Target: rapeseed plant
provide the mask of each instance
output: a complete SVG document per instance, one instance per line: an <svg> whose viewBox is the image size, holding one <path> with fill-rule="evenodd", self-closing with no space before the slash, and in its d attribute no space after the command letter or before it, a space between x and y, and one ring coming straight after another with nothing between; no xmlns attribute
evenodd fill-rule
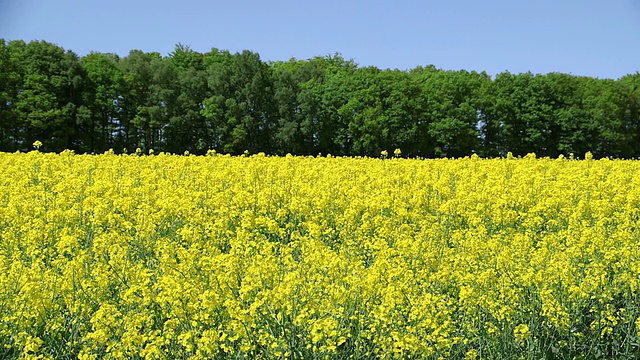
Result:
<svg viewBox="0 0 640 360"><path fill-rule="evenodd" d="M301 157L272 157L261 154L233 157L209 151L206 157L137 151L131 154L76 155L72 152L0 154L0 358L160 359L291 358L302 359L335 358L379 359L406 358L640 358L640 310L638 292L640 273L640 163L636 161L560 158L517 157L422 160L401 158L400 150L381 152L381 158Z"/></svg>

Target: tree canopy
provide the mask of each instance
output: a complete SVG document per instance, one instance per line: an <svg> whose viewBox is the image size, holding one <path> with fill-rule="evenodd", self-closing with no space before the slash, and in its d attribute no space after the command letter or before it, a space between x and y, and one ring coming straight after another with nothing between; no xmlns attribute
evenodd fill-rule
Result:
<svg viewBox="0 0 640 360"><path fill-rule="evenodd" d="M0 152L29 151L36 140L43 142L42 150L58 152L67 149L82 153L97 153L112 149L117 152L136 149L199 154L212 150L236 155L247 150L253 153L312 155L319 154L377 156L384 150L401 149L404 157L459 157L476 153L482 156L524 155L533 152L541 156L591 152L598 157L634 158L640 156L640 72L617 79L601 79L558 73L541 74L504 72L492 77L483 72L446 71L428 65L406 70L361 67L337 54L303 60L264 62L257 53L247 50L235 54L215 48L203 55L179 43L167 57L134 49L126 56L94 52L82 57L46 41L0 40Z"/></svg>

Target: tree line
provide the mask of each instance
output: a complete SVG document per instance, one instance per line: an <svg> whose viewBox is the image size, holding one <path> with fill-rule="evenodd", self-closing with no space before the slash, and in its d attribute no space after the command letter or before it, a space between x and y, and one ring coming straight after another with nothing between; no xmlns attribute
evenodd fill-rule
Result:
<svg viewBox="0 0 640 360"><path fill-rule="evenodd" d="M518 156L533 152L541 156L591 152L598 157L636 158L640 156L640 72L615 80L586 77L560 73L539 74L503 72L492 78L484 72L446 71L430 66L419 66L409 70L397 70L361 67L337 54L302 60L263 62L257 53L249 51L237 53L216 49L202 54L180 44L165 58L158 53L133 50L126 56L94 52L82 57L47 41L0 40L0 152L29 151L36 140L43 142L42 150L55 152L70 149L78 153L122 152L136 149L199 154L212 150L231 154L264 152L268 154L378 156L382 150L401 149L404 157L460 157L475 153L487 157L504 156L508 151Z"/></svg>

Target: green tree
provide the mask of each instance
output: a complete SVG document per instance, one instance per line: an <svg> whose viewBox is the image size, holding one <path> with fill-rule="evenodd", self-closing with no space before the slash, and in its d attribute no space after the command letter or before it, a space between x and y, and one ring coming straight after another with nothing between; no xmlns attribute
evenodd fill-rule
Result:
<svg viewBox="0 0 640 360"><path fill-rule="evenodd" d="M380 74L385 88L388 88L388 96L383 97L383 105L390 121L389 128L390 140L390 144L387 146L389 150L400 148L404 156L414 157L423 155L420 150L422 140L419 133L419 128L421 120L421 108L420 95L421 91L419 82L410 72L395 70L392 71L388 70Z"/></svg>
<svg viewBox="0 0 640 360"><path fill-rule="evenodd" d="M174 96L175 71L168 61L163 60L158 52L146 53L139 50L132 50L129 55L118 62L120 68L123 74L124 90L118 101L120 114L117 132L117 139L122 146L128 148L140 147L146 150L151 149L159 150L164 149L164 140L163 131L169 122L170 110Z"/></svg>
<svg viewBox="0 0 640 360"><path fill-rule="evenodd" d="M462 71L436 71L432 69L419 74L419 80L422 85L423 114L422 118L426 123L428 138L433 145L424 144L424 151L426 156L447 156L456 157L467 156L481 149L481 129L484 118L484 97L485 85L490 79L486 73L482 73Z"/></svg>
<svg viewBox="0 0 640 360"><path fill-rule="evenodd" d="M91 53L80 59L87 74L88 82L88 87L85 93L85 102L89 112L89 120L84 122L87 136L87 147L92 152L100 152L116 146L115 139L120 123L119 104L123 90L123 74L118 65L120 58L114 54Z"/></svg>
<svg viewBox="0 0 640 360"><path fill-rule="evenodd" d="M352 60L345 60L339 53L332 56L316 57L310 60L316 67L324 72L324 81L310 84L308 88L309 92L305 96L307 101L311 100L317 107L314 117L317 122L317 150L323 154L352 155L353 136L350 132L349 127L352 117L344 107L356 89L356 84L353 77L357 69L357 64Z"/></svg>
<svg viewBox="0 0 640 360"><path fill-rule="evenodd" d="M234 153L251 152L377 156L381 150L402 149L403 155L430 157L449 156L458 157L477 152L484 156L523 155L532 152L544 156L591 151L595 156L636 157L640 152L640 72L617 80L589 78L557 73L543 75L500 73L493 80L485 73L439 70L432 66L414 68L408 71L361 67L338 54L304 60L264 63L258 54L248 51L234 54L216 49L202 55L179 43L166 59L157 54L134 50L121 60L117 55L92 53L80 59L72 52L44 41L6 41L0 38L0 151L30 150L35 139L42 141L46 151L74 150L81 152L142 148L160 151L203 153L210 149Z"/></svg>
<svg viewBox="0 0 640 360"><path fill-rule="evenodd" d="M324 80L324 71L316 66L315 62L292 60L285 62L277 62L271 65L273 71L274 95L273 100L276 108L277 122L273 134L277 154L291 153L311 155L317 153L318 149L317 135L319 130L318 111L318 103L314 93L314 88Z"/></svg>
<svg viewBox="0 0 640 360"><path fill-rule="evenodd" d="M619 139L617 147L620 148L620 156L627 158L636 158L640 157L640 71L634 74L630 74L619 79L615 84L620 86L615 88L615 100L613 102L617 104L618 116L623 119L619 124L618 131L614 130L613 133L619 132Z"/></svg>
<svg viewBox="0 0 640 360"><path fill-rule="evenodd" d="M353 153L371 156L379 154L382 149L386 149L390 144L390 137L388 125L389 120L383 105L383 100L389 93L378 77L380 70L374 67L358 68L353 75L349 78L352 89L347 102L337 110L345 120L346 126L351 139Z"/></svg>
<svg viewBox="0 0 640 360"><path fill-rule="evenodd" d="M29 150L32 142L40 139L48 150L59 151L66 149L85 150L78 136L80 131L78 125L84 117L86 110L82 105L83 86L85 77L82 67L76 54L70 51L65 51L59 46L42 41L32 41L25 46L20 64L22 72L22 83L16 98L15 111L22 128L24 129L20 149Z"/></svg>
<svg viewBox="0 0 640 360"><path fill-rule="evenodd" d="M170 53L168 59L173 66L179 70L183 70L192 69L198 71L204 71L204 55L197 52L191 49L190 46L178 43L175 47L173 52Z"/></svg>
<svg viewBox="0 0 640 360"><path fill-rule="evenodd" d="M548 139L549 144L555 144L555 152L551 152L547 155L554 156L561 154L583 154L590 150L595 155L600 153L598 142L600 125L613 119L605 120L601 118L602 114L596 114L601 110L595 110L602 97L603 82L597 79L580 77L557 73L552 73L545 76L547 83L547 100L554 111L552 119L554 123L551 127L552 131Z"/></svg>
<svg viewBox="0 0 640 360"><path fill-rule="evenodd" d="M204 70L203 55L192 50L187 46L178 44L168 59L170 63L177 72L174 93L175 97L171 107L169 123L164 132L166 143L166 149L171 152L180 153L186 150L194 154L201 154L214 146L214 132L205 115L216 116L206 112L204 104L205 100L211 97L207 84L207 75ZM210 106L207 110L211 110Z"/></svg>
<svg viewBox="0 0 640 360"><path fill-rule="evenodd" d="M21 89L23 80L22 66L25 43L22 41L11 41L7 43L4 39L0 39L0 151L15 151L21 148L24 143L24 124L20 123L17 112L15 108L19 93Z"/></svg>
<svg viewBox="0 0 640 360"><path fill-rule="evenodd" d="M386 70L382 71L375 67L359 68L351 79L355 84L356 88L346 104L338 110L346 117L351 117L348 127L350 133L353 137L353 153L377 157L381 150L392 150L396 148L404 148L407 155L417 155L418 151L414 141L416 138L418 110L416 106L417 102L411 98L419 95L419 85L415 83L407 72L396 70Z"/></svg>
<svg viewBox="0 0 640 360"><path fill-rule="evenodd" d="M273 104L273 89L271 71L267 64L261 61L258 54L248 51L231 55L227 52L220 52L214 49L210 55L205 54L205 62L208 66L208 85L212 95L203 101L204 106L203 113L211 124L214 136L214 147L222 151L232 153L240 153L246 150L253 152L263 151L271 153L273 149L272 138L272 131L274 127L275 112Z"/></svg>
<svg viewBox="0 0 640 360"><path fill-rule="evenodd" d="M552 109L548 101L546 101L542 82L535 75L528 73L514 75L509 72L505 72L497 75L493 83L494 87L493 92L494 96L493 103L488 113L489 120L493 125L493 130L499 133L501 155L506 155L507 150L516 155L525 155L532 152L542 155L547 155L550 151L548 147L547 135L551 132L549 119L552 113Z"/></svg>

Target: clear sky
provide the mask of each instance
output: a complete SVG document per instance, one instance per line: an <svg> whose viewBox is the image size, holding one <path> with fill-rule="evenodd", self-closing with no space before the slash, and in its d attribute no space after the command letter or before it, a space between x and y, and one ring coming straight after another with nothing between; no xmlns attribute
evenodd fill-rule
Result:
<svg viewBox="0 0 640 360"><path fill-rule="evenodd" d="M263 60L305 59L337 53L363 66L405 69L432 64L441 69L487 71L491 76L504 71L542 73L559 72L603 78L617 78L640 71L640 0L397 0L393 1L335 0L314 1L294 0L228 0L224 1L186 0L141 1L137 0L0 0L0 39L45 40L71 50L82 56L92 51L116 53L123 56L133 49L159 52L165 57L179 42L199 52L207 52L213 47L237 52L246 49L259 53Z"/></svg>

